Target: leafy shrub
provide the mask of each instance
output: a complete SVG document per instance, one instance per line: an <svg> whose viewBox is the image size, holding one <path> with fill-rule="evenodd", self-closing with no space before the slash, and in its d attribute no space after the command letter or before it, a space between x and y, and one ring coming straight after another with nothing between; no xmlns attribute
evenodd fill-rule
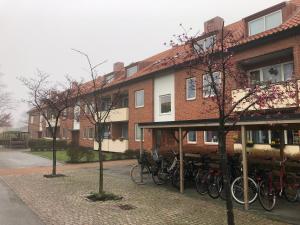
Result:
<svg viewBox="0 0 300 225"><path fill-rule="evenodd" d="M30 139L28 143L28 145L32 152L33 151L51 151L52 149L52 139ZM66 140L56 140L56 150L62 150L66 149L68 145Z"/></svg>
<svg viewBox="0 0 300 225"><path fill-rule="evenodd" d="M93 161L95 156L93 150L90 149L90 148L79 146L69 145L67 149L67 154L70 160L69 161L69 162L76 163L80 162L84 158L86 158L86 161L89 162Z"/></svg>
<svg viewBox="0 0 300 225"><path fill-rule="evenodd" d="M124 152L126 153L124 153L127 158L132 158L130 159L135 158L139 157L139 150L135 150L129 149Z"/></svg>

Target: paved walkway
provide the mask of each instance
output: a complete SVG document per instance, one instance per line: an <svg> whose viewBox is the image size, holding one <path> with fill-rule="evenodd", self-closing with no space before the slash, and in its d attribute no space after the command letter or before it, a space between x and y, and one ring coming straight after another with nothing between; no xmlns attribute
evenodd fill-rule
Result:
<svg viewBox="0 0 300 225"><path fill-rule="evenodd" d="M68 177L63 177L51 179L44 178L39 174L2 176L3 178L22 200L35 211L46 225L58 225L62 224L83 225L142 225L152 225L156 224L169 225L215 225L226 224L226 220L224 202L216 201L207 201L207 197L203 197L197 194L197 197L179 194L177 190L155 185L153 183L143 186L138 186L131 182L129 176L116 173L114 167L110 168L106 166L105 175L105 190L125 197L120 201L96 202L90 202L85 199L86 195L91 192L97 190L98 171L93 168L86 169L66 170L65 173ZM235 209L236 224L249 225L280 225L285 224L268 219L261 215L245 212L243 210ZM121 208L126 204L134 208L131 210L125 210ZM123 169L128 173L128 165Z"/></svg>

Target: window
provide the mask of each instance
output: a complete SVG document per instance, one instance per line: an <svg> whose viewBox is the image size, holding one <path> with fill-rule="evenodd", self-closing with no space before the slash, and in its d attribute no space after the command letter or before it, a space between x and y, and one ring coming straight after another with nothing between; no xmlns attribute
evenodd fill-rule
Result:
<svg viewBox="0 0 300 225"><path fill-rule="evenodd" d="M218 135L217 131L204 131L204 140L205 144L218 144Z"/></svg>
<svg viewBox="0 0 300 225"><path fill-rule="evenodd" d="M135 94L135 107L137 107L135 108L144 107L144 90L138 90L140 91L136 91Z"/></svg>
<svg viewBox="0 0 300 225"><path fill-rule="evenodd" d="M191 144L193 144L197 143L197 132L195 131L189 131L187 135L187 142Z"/></svg>
<svg viewBox="0 0 300 225"><path fill-rule="evenodd" d="M33 124L34 120L34 116L30 116L30 123Z"/></svg>
<svg viewBox="0 0 300 225"><path fill-rule="evenodd" d="M268 144L269 142L269 134L268 130L255 130L251 131L247 131L249 132L249 138L248 142L249 141L253 142L253 144Z"/></svg>
<svg viewBox="0 0 300 225"><path fill-rule="evenodd" d="M140 141L141 139L141 130L138 125L139 124L135 124L135 139L136 141ZM144 140L144 128L143 130L143 142Z"/></svg>
<svg viewBox="0 0 300 225"><path fill-rule="evenodd" d="M249 35L254 35L262 32L276 27L282 24L282 13L280 9L279 11L277 11L259 18L249 22L248 25L249 31Z"/></svg>
<svg viewBox="0 0 300 225"><path fill-rule="evenodd" d="M80 118L80 109L79 102L76 106L75 104L74 111L74 120L78 122L79 122Z"/></svg>
<svg viewBox="0 0 300 225"><path fill-rule="evenodd" d="M274 82L287 81L292 79L292 76L294 72L294 67L293 62L285 62L287 63L283 63L269 66L256 69L249 72L250 77L250 81L251 85L258 84L261 82Z"/></svg>
<svg viewBox="0 0 300 225"><path fill-rule="evenodd" d="M88 128L88 137L89 139L93 139L94 137L94 128Z"/></svg>
<svg viewBox="0 0 300 225"><path fill-rule="evenodd" d="M207 74L203 75L203 96L206 97L210 97L215 96L215 93L213 89L215 83L216 88L220 88L219 87L221 83L221 76L220 72L215 72L212 74L214 82L214 83L212 82L211 75L209 74Z"/></svg>
<svg viewBox="0 0 300 225"><path fill-rule="evenodd" d="M126 95L127 96L122 96L121 101L121 107L128 107L128 96Z"/></svg>
<svg viewBox="0 0 300 225"><path fill-rule="evenodd" d="M67 117L67 114L68 110L66 109L65 108L62 112L62 117L65 118Z"/></svg>
<svg viewBox="0 0 300 225"><path fill-rule="evenodd" d="M138 66L136 65L137 66L133 66L126 69L126 76L129 77L131 76L138 71Z"/></svg>
<svg viewBox="0 0 300 225"><path fill-rule="evenodd" d="M110 74L110 75L105 76L105 79L106 83L109 83L113 81L114 79L114 74Z"/></svg>
<svg viewBox="0 0 300 225"><path fill-rule="evenodd" d="M160 106L160 113L162 114L166 114L171 113L171 94L166 94L168 95L163 95L159 96Z"/></svg>
<svg viewBox="0 0 300 225"><path fill-rule="evenodd" d="M196 99L196 78L194 77L192 78L190 78L186 79L186 99L188 100L192 100Z"/></svg>
<svg viewBox="0 0 300 225"><path fill-rule="evenodd" d="M111 104L111 98L103 98L102 102L101 106L102 104L102 110L105 111L109 110L111 106L112 102Z"/></svg>
<svg viewBox="0 0 300 225"><path fill-rule="evenodd" d="M121 134L122 138L127 139L128 139L128 124L122 124L121 129Z"/></svg>
<svg viewBox="0 0 300 225"><path fill-rule="evenodd" d="M286 144L291 145L298 145L300 144L300 140L299 131L297 130L289 130L285 131L286 140Z"/></svg>
<svg viewBox="0 0 300 225"><path fill-rule="evenodd" d="M99 123L99 128L96 132L97 137L99 133L100 133L101 137L101 138L105 139L109 139L111 135L111 134L110 130L111 132L110 125L108 124L101 124L101 128L100 129L100 124ZM99 130L101 131L99 132L98 132ZM94 133L95 135L95 130Z"/></svg>
<svg viewBox="0 0 300 225"><path fill-rule="evenodd" d="M208 50L208 49L212 49L214 47L216 40L216 36L214 35L200 40L194 45L194 49L199 52L204 52Z"/></svg>

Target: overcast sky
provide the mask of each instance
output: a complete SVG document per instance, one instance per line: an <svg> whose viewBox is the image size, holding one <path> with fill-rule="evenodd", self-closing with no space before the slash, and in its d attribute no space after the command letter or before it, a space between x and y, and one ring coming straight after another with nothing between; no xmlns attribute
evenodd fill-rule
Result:
<svg viewBox="0 0 300 225"><path fill-rule="evenodd" d="M17 104L17 108L13 113L15 126L21 126L20 121L28 107L20 101L26 97L26 90L16 78L22 76L33 76L37 68L50 74L53 80L61 81L66 74L78 79L87 77L85 61L82 57L70 50L72 47L87 52L95 63L105 60L109 61L101 68L101 72L106 73L112 71L112 64L117 61L122 61L126 64L143 59L166 49L163 43L170 40L172 35L181 32L179 25L181 23L186 27L192 27L194 31L203 31L203 22L219 15L225 20L225 24L229 24L258 11L283 1L278 0L156 0L29 0L0 0L0 72L4 74L3 78L8 90L13 93L13 97Z"/></svg>

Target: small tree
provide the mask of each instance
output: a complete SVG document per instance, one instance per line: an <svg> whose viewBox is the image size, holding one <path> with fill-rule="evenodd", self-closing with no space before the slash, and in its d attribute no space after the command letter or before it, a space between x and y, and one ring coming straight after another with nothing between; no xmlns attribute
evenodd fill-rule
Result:
<svg viewBox="0 0 300 225"><path fill-rule="evenodd" d="M11 125L11 115L10 111L12 108L12 104L11 97L10 93L9 93L5 91L5 87L1 82L0 84L0 127L7 127Z"/></svg>
<svg viewBox="0 0 300 225"><path fill-rule="evenodd" d="M230 190L230 176L228 164L226 145L226 139L228 132L232 130L236 124L243 116L252 112L259 113L257 110L275 108L279 104L286 104L288 98L294 98L296 94L296 83L293 81L286 82L279 85L270 81L262 83L250 84L247 74L240 68L235 59L235 54L234 47L238 45L240 40L234 38L233 33L225 29L223 24L221 30L216 34L212 34L212 36L204 39L198 36L190 36L184 28L184 33L176 36L176 41L172 40L170 44L174 47L178 49L174 56L167 59L163 62L166 65L171 62L180 67L187 68L189 77L200 76L202 83L198 86L207 98L204 105L200 108L210 112L214 112L219 123L218 132L218 151L221 157L221 166L223 173L223 182L226 194L227 220L228 224L233 225L234 221L233 207ZM228 127L226 123L232 124ZM194 82L193 87L197 86Z"/></svg>
<svg viewBox="0 0 300 225"><path fill-rule="evenodd" d="M56 176L56 142L59 129L59 120L62 115L63 111L70 107L73 107L77 100L78 96L75 89L72 88L74 83L70 78L66 77L67 82L66 80L65 84L58 84L52 85L51 81L49 80L50 76L38 70L35 78L28 79L22 76L20 79L29 91L29 98L26 102L39 112L39 113L43 118L45 120L52 138L53 165L52 166L52 176Z"/></svg>
<svg viewBox="0 0 300 225"><path fill-rule="evenodd" d="M84 103L80 105L85 116L89 121L95 128L95 140L98 144L99 164L99 186L98 193L101 194L105 192L103 186L104 182L103 177L103 156L102 143L104 139L104 131L111 113L112 109L116 107L119 101L120 90L118 89L114 94L115 96L110 100L109 104L105 104L107 107L103 107L104 103L106 103L104 100L105 89L108 87L113 78L107 78L98 75L96 70L99 66L103 64L104 62L93 65L88 55L81 51L73 49L75 51L84 56L87 61L90 78L91 79L88 83L82 84L77 83L78 85L78 92L80 95L80 100Z"/></svg>

